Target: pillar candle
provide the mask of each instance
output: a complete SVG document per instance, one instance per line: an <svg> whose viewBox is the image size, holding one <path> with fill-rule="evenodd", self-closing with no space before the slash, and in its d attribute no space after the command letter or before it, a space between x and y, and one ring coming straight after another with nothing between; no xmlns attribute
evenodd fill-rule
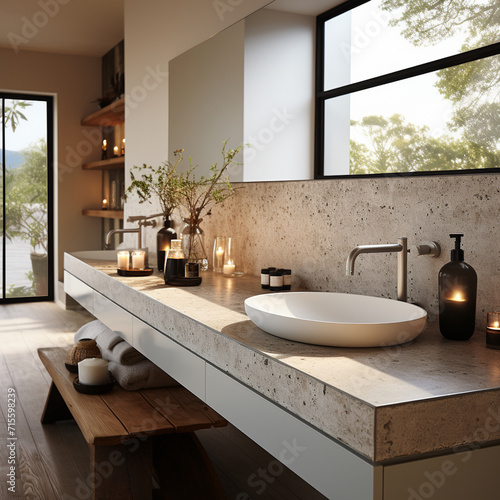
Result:
<svg viewBox="0 0 500 500"><path fill-rule="evenodd" d="M88 358L78 362L78 375L80 383L86 385L102 385L110 382L108 370L108 361L101 358Z"/></svg>
<svg viewBox="0 0 500 500"><path fill-rule="evenodd" d="M132 268L135 269L144 269L145 267L145 252L143 251L136 251L132 252Z"/></svg>
<svg viewBox="0 0 500 500"><path fill-rule="evenodd" d="M230 260L229 259L228 263L223 266L223 274L227 274L228 275L233 274L235 270L235 266L233 262Z"/></svg>
<svg viewBox="0 0 500 500"><path fill-rule="evenodd" d="M129 261L130 255L128 251L121 251L117 253L117 266L119 269L128 270L129 268Z"/></svg>

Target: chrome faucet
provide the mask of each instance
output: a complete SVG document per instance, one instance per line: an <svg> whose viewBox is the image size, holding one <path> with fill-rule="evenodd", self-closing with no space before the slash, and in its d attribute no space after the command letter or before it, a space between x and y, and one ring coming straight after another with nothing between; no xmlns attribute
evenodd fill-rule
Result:
<svg viewBox="0 0 500 500"><path fill-rule="evenodd" d="M350 253L347 259L346 266L346 274L350 276L354 275L354 267L355 261L358 255L364 253L385 253L398 252L397 283L397 299L400 301L407 301L407 253L408 255L407 240L406 236L398 239L398 244L376 245L360 245L354 248Z"/></svg>
<svg viewBox="0 0 500 500"><path fill-rule="evenodd" d="M111 244L111 238L114 234L133 233L138 233L138 244L137 248L142 248L142 231L143 227L147 226L156 227L156 220L147 220L162 216L164 214L162 213L149 216L129 216L126 222L138 222L138 227L134 228L114 229L109 231L106 235L105 242L105 249L109 249Z"/></svg>

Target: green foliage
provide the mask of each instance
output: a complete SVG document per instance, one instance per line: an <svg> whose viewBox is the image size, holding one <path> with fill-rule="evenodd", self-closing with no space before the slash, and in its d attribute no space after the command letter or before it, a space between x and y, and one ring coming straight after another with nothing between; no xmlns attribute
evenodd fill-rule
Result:
<svg viewBox="0 0 500 500"><path fill-rule="evenodd" d="M17 285L13 284L8 287L6 294L6 298L19 297L28 297L36 295L36 289L33 272L29 270L29 272L25 274L26 278L31 282L29 286Z"/></svg>
<svg viewBox="0 0 500 500"><path fill-rule="evenodd" d="M139 203L151 202L152 195L158 197L165 216L170 216L175 208L181 205L187 210L187 217L195 224L199 223L201 216L209 212L211 205L220 203L235 193L226 170L232 165L238 164L235 160L236 155L242 150L243 146L232 149L227 149L227 141L223 141L222 156L223 160L220 166L216 163L210 166L211 175L207 177L202 176L197 179L195 171L197 167L189 157L189 168L185 174L176 170L184 158L184 149L175 150L176 163L164 162L156 169L149 166L135 167L130 173L132 182L127 191L129 193L136 193L139 197ZM140 177L133 174L135 169L141 172Z"/></svg>
<svg viewBox="0 0 500 500"><path fill-rule="evenodd" d="M24 160L22 165L10 173L6 180L6 216L8 237L18 237L29 242L33 252L40 250L47 254L48 230L48 197L47 174L47 147L45 141L41 139L29 148L22 152Z"/></svg>
<svg viewBox="0 0 500 500"><path fill-rule="evenodd" d="M234 159L244 146L242 145L234 149L227 149L227 141L223 141L222 154L222 164L215 163L210 166L211 176L207 177L202 176L197 180L195 173L196 165L193 165L190 158L190 169L184 174L180 174L182 186L181 193L181 203L186 210L192 225L197 225L201 221L201 217L209 213L212 205L220 203L235 193L235 189L231 184L229 180L228 169L231 165L239 165Z"/></svg>
<svg viewBox="0 0 500 500"><path fill-rule="evenodd" d="M464 41L460 49L461 52L500 42L500 6L498 0L383 0L381 7L393 16L390 26L402 26L401 34L416 46L432 46L444 40L460 35ZM464 64L444 69L437 73L438 79L436 86L443 97L453 102L454 112L449 125L452 130L463 132L464 140L498 149L500 83L500 56L492 56Z"/></svg>
<svg viewBox="0 0 500 500"><path fill-rule="evenodd" d="M158 198L162 211L166 217L170 217L174 209L179 205L182 187L182 180L177 173L177 168L183 159L182 150L178 150L174 153L177 159L174 165L169 162L164 162L156 168L149 166L145 164L141 167L134 166L130 173L131 179L131 183L127 190L127 193L137 193L141 204L146 202L151 203L151 197L154 195ZM134 174L134 169L139 172L137 178Z"/></svg>
<svg viewBox="0 0 500 500"><path fill-rule="evenodd" d="M428 127L407 123L401 115L394 115L389 118L380 116L367 116L360 120L351 122L351 126L361 130L364 141L350 140L350 174L383 173L500 168L499 132L500 128L500 56L492 56L437 71L436 88L444 98L453 104L453 112L448 123L448 127L453 136L445 135L438 137L431 135ZM390 26L401 28L401 35L416 46L431 46L454 37L462 40L460 50L464 52L483 46L496 43L500 40L500 5L498 1L484 0L382 0L380 7L391 14Z"/></svg>
<svg viewBox="0 0 500 500"><path fill-rule="evenodd" d="M22 111L33 104L24 101L14 100L12 106L5 106L5 125L11 127L13 132L15 132L21 120L27 120L26 116L25 116ZM1 117L1 108L0 110L0 119Z"/></svg>
<svg viewBox="0 0 500 500"><path fill-rule="evenodd" d="M443 40L448 39L460 33L465 34L465 44L471 46L488 45L499 40L500 12L498 1L492 0L383 0L381 8L391 13L393 17L390 23L391 26L407 25L402 31L402 35L417 46L426 45L432 45Z"/></svg>
<svg viewBox="0 0 500 500"><path fill-rule="evenodd" d="M500 153L485 146L471 141L453 138L448 136L434 137L429 134L429 130L427 126L420 127L407 123L401 115L396 114L387 119L381 116L372 116L364 117L360 122L352 121L350 126L360 128L366 140L366 144L354 140L350 140L350 174L355 175L364 174L413 172L474 169L483 168L500 168Z"/></svg>

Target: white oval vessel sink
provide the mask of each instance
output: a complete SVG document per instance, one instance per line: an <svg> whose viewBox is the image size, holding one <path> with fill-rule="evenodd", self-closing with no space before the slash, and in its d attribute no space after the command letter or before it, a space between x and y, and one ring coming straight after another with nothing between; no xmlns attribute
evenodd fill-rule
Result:
<svg viewBox="0 0 500 500"><path fill-rule="evenodd" d="M268 333L288 340L319 345L345 347L375 347L402 344L410 341L417 337L425 327L427 315L426 311L418 306L399 301L376 297L338 293L316 292L288 292L253 296L245 300L245 310L251 321L257 326Z"/></svg>

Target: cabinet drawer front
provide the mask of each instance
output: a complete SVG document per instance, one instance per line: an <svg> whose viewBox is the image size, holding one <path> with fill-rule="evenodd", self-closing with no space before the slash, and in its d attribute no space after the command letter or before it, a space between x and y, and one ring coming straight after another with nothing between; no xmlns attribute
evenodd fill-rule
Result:
<svg viewBox="0 0 500 500"><path fill-rule="evenodd" d="M94 297L95 291L86 284L68 272L64 271L64 292L69 295L78 302L78 303L92 314L94 314Z"/></svg>
<svg viewBox="0 0 500 500"><path fill-rule="evenodd" d="M195 395L205 401L205 361L185 348L150 326L134 317L133 321L134 339L134 347Z"/></svg>
<svg viewBox="0 0 500 500"><path fill-rule="evenodd" d="M133 345L133 335L132 320L133 316L124 309L105 297L99 293L95 291L94 308L94 316L105 324L109 328L114 331L130 344Z"/></svg>

